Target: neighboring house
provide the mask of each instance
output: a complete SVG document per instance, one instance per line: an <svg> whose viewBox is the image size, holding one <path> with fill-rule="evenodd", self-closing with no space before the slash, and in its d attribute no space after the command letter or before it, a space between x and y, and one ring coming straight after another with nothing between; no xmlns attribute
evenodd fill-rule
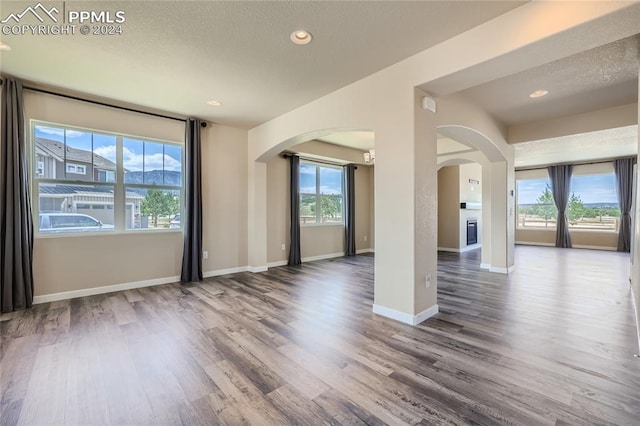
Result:
<svg viewBox="0 0 640 426"><path fill-rule="evenodd" d="M35 148L36 168L36 178L61 180L60 183L43 183L39 185L39 206L41 212L63 212L87 214L106 224L114 225L114 190L113 186L102 186L98 185L88 186L78 184L77 181L96 182L115 182L116 164L105 158L90 151L69 147L60 142L42 138L36 138ZM132 191L126 191L126 228L137 228L141 227L140 206L144 196ZM68 184L62 182L65 178L66 169L66 180L75 181Z"/></svg>
<svg viewBox="0 0 640 426"><path fill-rule="evenodd" d="M97 182L115 182L116 164L109 160L101 156L90 151L70 147L61 142L43 138L36 138L35 148L36 160L36 177L47 179L64 179L66 174L67 179L74 180Z"/></svg>

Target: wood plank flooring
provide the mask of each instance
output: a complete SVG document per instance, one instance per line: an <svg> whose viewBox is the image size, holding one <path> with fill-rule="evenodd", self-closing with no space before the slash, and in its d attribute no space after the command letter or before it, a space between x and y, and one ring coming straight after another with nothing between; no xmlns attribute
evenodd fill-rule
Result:
<svg viewBox="0 0 640 426"><path fill-rule="evenodd" d="M201 284L184 287L174 284L56 302L1 316L0 424L4 425L197 424L311 425L322 424L441 424L582 425L601 424L640 425L640 360L632 356L638 349L628 281L628 255L618 253L517 246L516 253L517 271L509 277L479 270L479 252L439 254L438 290L440 313L415 328L373 314L373 257L365 255L310 263L295 268L279 267L260 274L241 273L208 279Z"/></svg>

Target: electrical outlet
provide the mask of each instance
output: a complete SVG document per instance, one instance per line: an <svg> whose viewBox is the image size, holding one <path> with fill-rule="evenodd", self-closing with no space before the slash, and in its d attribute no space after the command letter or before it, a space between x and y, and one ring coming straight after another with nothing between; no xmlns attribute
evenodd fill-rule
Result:
<svg viewBox="0 0 640 426"><path fill-rule="evenodd" d="M203 259L208 259L208 251L203 251Z"/></svg>
<svg viewBox="0 0 640 426"><path fill-rule="evenodd" d="M364 241L367 241L367 237L365 234L364 239Z"/></svg>
<svg viewBox="0 0 640 426"><path fill-rule="evenodd" d="M425 282L426 288L429 288L431 284L431 277L432 277L430 273L428 274L427 274L425 278Z"/></svg>
<svg viewBox="0 0 640 426"><path fill-rule="evenodd" d="M285 251L286 249L286 245L284 242L281 246L281 250Z"/></svg>

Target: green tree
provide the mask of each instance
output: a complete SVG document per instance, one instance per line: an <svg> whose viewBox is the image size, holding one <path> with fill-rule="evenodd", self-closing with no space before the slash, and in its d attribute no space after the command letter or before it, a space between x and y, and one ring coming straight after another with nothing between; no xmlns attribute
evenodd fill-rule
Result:
<svg viewBox="0 0 640 426"><path fill-rule="evenodd" d="M179 204L177 199L170 193L164 193L163 191L155 189L150 189L141 204L141 211L144 216L151 216L153 221L153 226L157 227L158 216L167 216L178 213L179 208Z"/></svg>
<svg viewBox="0 0 640 426"><path fill-rule="evenodd" d="M585 216L587 210L582 201L580 197L574 193L572 193L568 201L567 215L570 222L574 224Z"/></svg>
<svg viewBox="0 0 640 426"><path fill-rule="evenodd" d="M341 204L339 199L333 197L321 196L321 209L323 221L326 218L335 218L340 216L341 210Z"/></svg>
<svg viewBox="0 0 640 426"><path fill-rule="evenodd" d="M548 226L547 222L551 219L556 219L558 213L551 190L549 184L547 184L543 192L536 200L536 204L533 205L530 210L531 215L534 215L544 219L545 221L545 226Z"/></svg>

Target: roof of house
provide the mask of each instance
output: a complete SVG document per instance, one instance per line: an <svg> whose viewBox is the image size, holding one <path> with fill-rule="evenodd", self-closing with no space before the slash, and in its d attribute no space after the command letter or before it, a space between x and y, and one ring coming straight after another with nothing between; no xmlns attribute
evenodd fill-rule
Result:
<svg viewBox="0 0 640 426"><path fill-rule="evenodd" d="M108 196L113 197L114 193L112 186L91 186L75 185L53 184L41 184L39 187L39 194L70 196L68 195L81 195L104 196ZM142 194L131 190L126 190L126 198L134 198L143 199L144 197Z"/></svg>
<svg viewBox="0 0 640 426"><path fill-rule="evenodd" d="M104 170L116 170L116 164L113 162L101 156L90 151L66 146L66 154L65 151L65 144L62 142L52 140L44 138L36 137L35 142L36 149L55 158L59 161L63 161L66 157L66 161L72 161L84 163L93 164L96 168Z"/></svg>

